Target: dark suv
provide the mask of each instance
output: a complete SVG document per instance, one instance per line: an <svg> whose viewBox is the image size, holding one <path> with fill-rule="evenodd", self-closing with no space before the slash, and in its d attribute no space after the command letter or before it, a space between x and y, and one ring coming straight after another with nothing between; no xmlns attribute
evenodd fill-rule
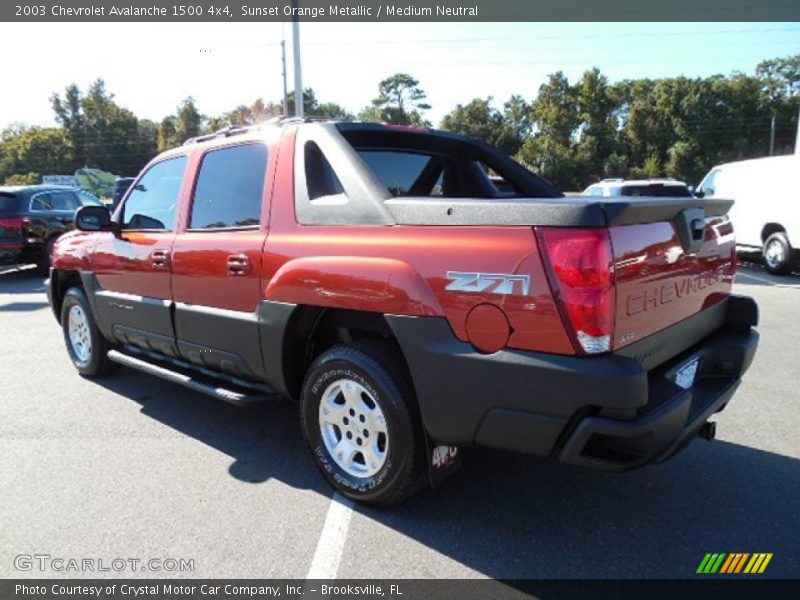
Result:
<svg viewBox="0 0 800 600"><path fill-rule="evenodd" d="M112 210L116 208L129 188L136 179L132 177L124 177L116 180L114 184L113 195Z"/></svg>
<svg viewBox="0 0 800 600"><path fill-rule="evenodd" d="M81 206L92 205L104 206L101 202L80 194L74 188L51 185L33 185L29 186L0 187L0 263L36 263L42 273L47 273L53 243L63 233L73 228L75 210Z"/></svg>

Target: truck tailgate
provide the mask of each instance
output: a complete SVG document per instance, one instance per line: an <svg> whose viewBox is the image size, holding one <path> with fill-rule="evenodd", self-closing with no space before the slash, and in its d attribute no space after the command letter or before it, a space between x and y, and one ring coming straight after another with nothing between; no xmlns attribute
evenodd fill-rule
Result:
<svg viewBox="0 0 800 600"><path fill-rule="evenodd" d="M686 242L682 243L679 220L614 226L609 228L614 257L616 291L615 332L612 349L619 349L669 327L708 308L727 297L730 292L735 271L735 243L732 225L726 216L709 216L694 214L703 223L702 242L697 241L692 248L686 248Z"/></svg>

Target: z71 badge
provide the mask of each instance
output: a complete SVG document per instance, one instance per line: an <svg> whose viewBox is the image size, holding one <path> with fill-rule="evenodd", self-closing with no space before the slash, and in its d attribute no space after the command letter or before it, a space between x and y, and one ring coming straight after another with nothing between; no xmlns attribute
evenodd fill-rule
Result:
<svg viewBox="0 0 800 600"><path fill-rule="evenodd" d="M530 277L525 275L487 273L461 272L448 271L445 276L452 281L445 289L449 291L476 293L485 292L502 295L529 295L530 289Z"/></svg>

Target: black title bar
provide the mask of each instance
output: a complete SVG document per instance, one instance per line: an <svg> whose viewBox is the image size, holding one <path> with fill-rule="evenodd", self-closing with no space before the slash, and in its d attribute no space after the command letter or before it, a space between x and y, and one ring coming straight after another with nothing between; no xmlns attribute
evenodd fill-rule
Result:
<svg viewBox="0 0 800 600"><path fill-rule="evenodd" d="M754 579L749 576L730 578L698 576L690 580L416 580L408 579L386 580L277 580L257 579L235 580L211 579L207 580L191 579L152 580L140 579L30 579L0 580L0 597L4 600L219 600L327 599L390 600L523 600L528 598L570 600L628 600L632 598L698 600L741 600L749 598L769 598L773 600L796 598L797 580Z"/></svg>
<svg viewBox="0 0 800 600"><path fill-rule="evenodd" d="M347 0L180 0L173 2L158 0L4 0L0 5L0 21L39 22L280 22L295 20L306 22L419 22L424 21L459 22L629 21L800 21L800 2L789 0L670 0L656 2L651 0L417 0L390 2Z"/></svg>

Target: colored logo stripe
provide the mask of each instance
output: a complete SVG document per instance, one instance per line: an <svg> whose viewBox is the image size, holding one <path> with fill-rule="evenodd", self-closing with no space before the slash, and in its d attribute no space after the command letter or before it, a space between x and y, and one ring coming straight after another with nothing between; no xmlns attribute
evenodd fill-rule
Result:
<svg viewBox="0 0 800 600"><path fill-rule="evenodd" d="M699 573L712 574L717 572L727 553L707 553L701 562L696 572Z"/></svg>
<svg viewBox="0 0 800 600"><path fill-rule="evenodd" d="M697 569L697 574L737 574L741 573L750 574L762 574L773 557L773 553L706 553L703 559Z"/></svg>
<svg viewBox="0 0 800 600"><path fill-rule="evenodd" d="M740 572L750 554L748 553L733 553L728 555L727 559L721 568L720 573L731 574Z"/></svg>
<svg viewBox="0 0 800 600"><path fill-rule="evenodd" d="M745 568L744 573L760 574L764 572L768 564L771 560L773 556L773 553L757 553L752 555L751 559Z"/></svg>

